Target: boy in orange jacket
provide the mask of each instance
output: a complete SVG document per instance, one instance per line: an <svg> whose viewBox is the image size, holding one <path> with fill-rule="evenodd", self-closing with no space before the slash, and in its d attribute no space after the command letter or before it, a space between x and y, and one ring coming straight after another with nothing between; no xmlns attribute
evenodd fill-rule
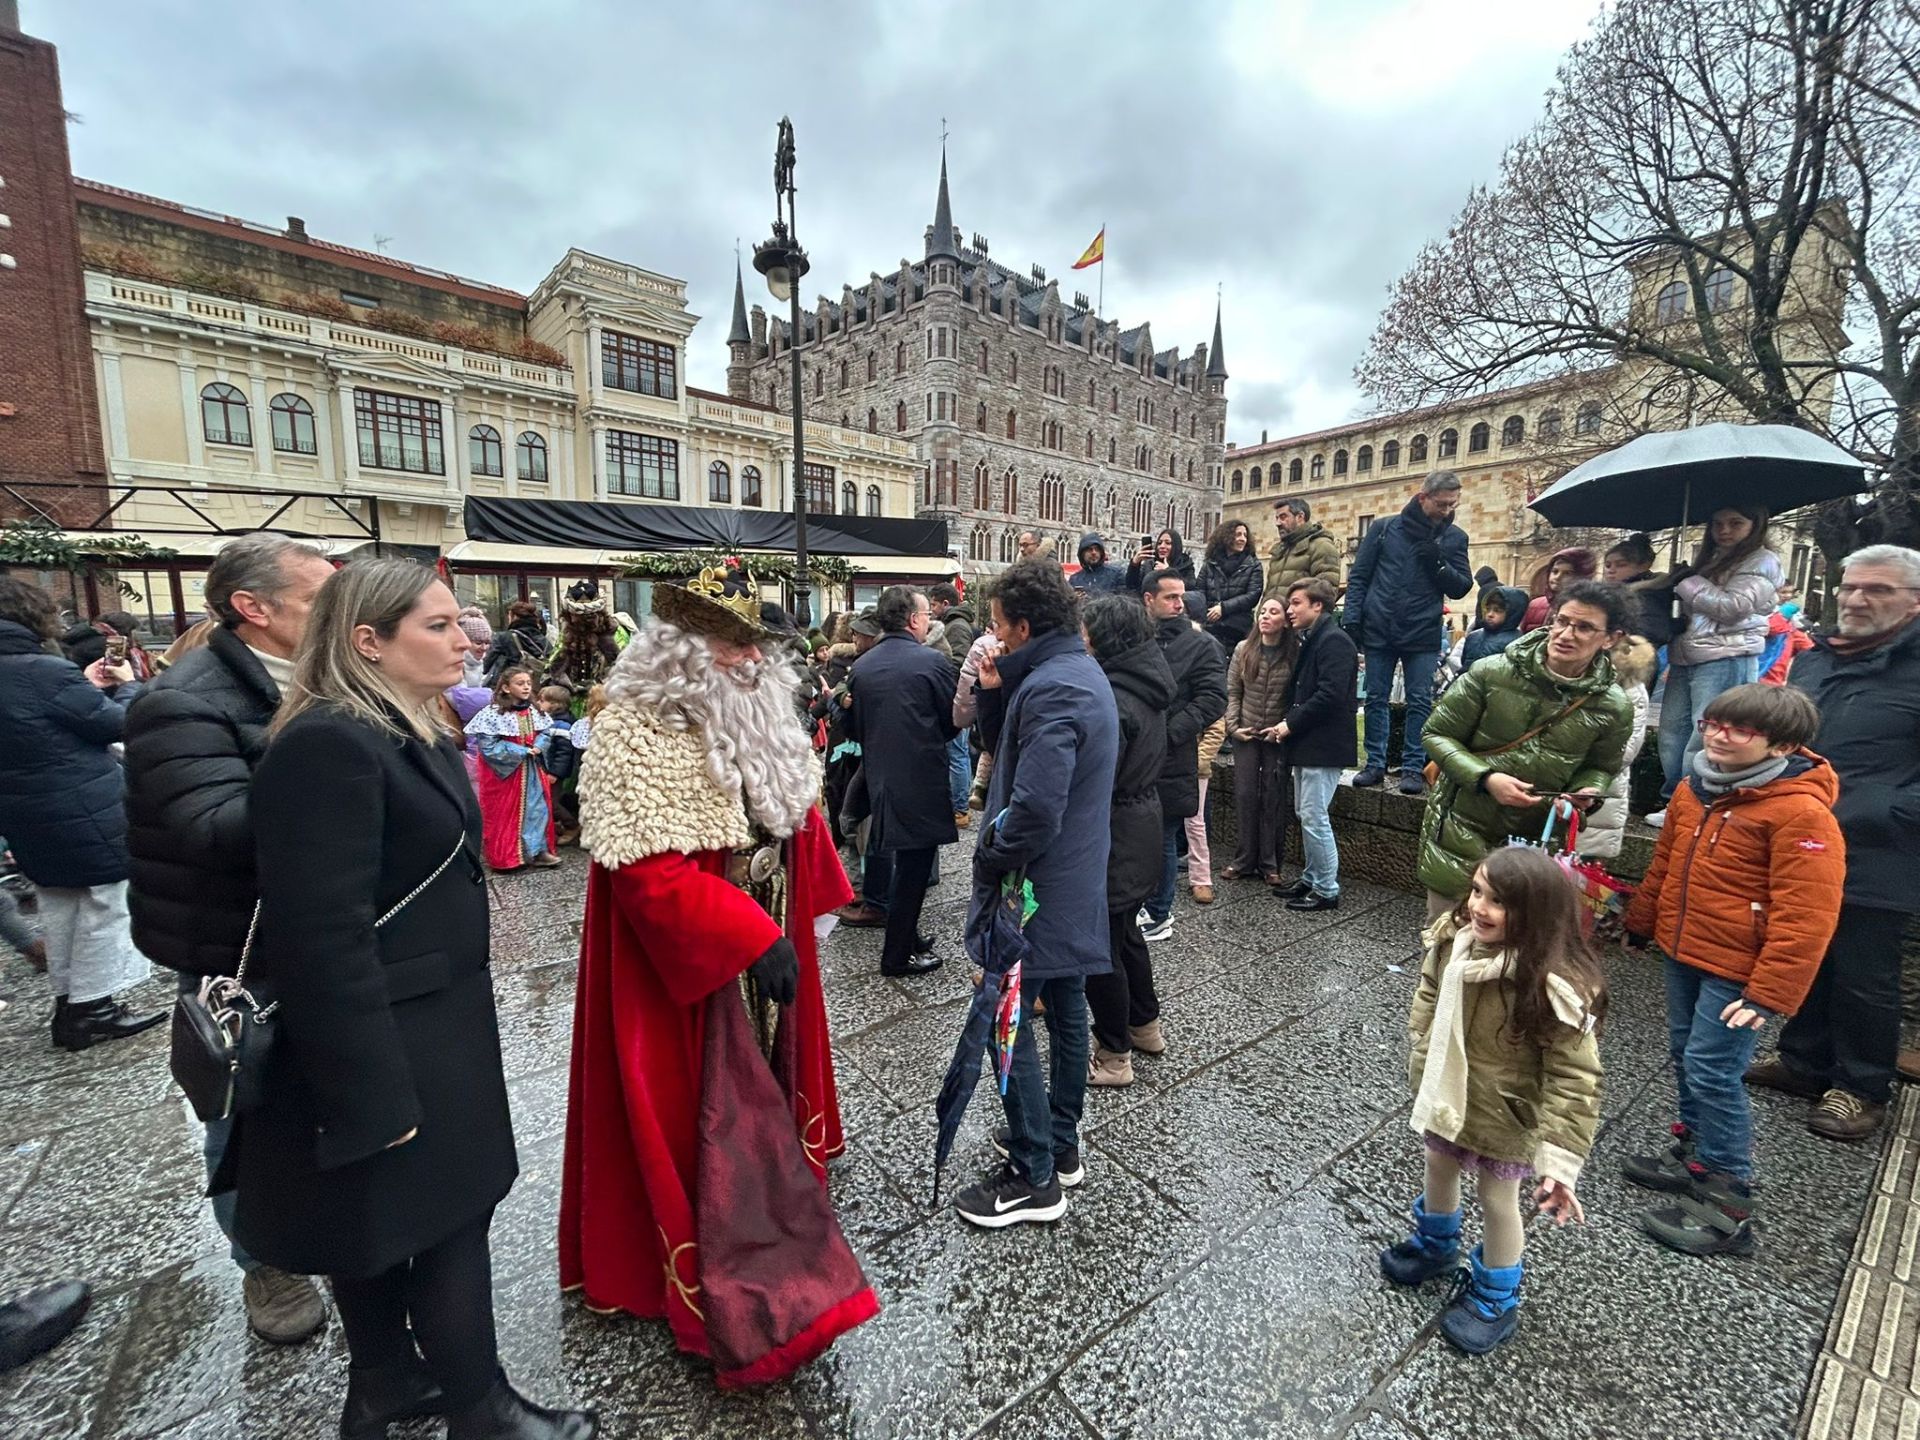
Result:
<svg viewBox="0 0 1920 1440"><path fill-rule="evenodd" d="M1817 733L1820 714L1809 697L1792 689L1747 683L1714 699L1699 722L1704 744L1691 774L1676 791L1650 867L1625 916L1628 943L1638 948L1651 939L1666 956L1668 1026L1681 1112L1668 1150L1627 1160L1623 1172L1632 1183L1675 1194L1676 1202L1644 1212L1641 1227L1663 1244L1690 1255L1749 1254L1754 1249L1750 1111L1743 1077L1767 1020L1795 1014L1809 991L1837 923L1845 874L1844 840L1832 810L1840 786L1830 765L1807 748Z"/></svg>

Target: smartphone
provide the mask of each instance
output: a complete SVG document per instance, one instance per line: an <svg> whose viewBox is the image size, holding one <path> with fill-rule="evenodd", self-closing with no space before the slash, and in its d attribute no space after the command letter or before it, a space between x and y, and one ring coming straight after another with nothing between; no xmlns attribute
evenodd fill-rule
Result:
<svg viewBox="0 0 1920 1440"><path fill-rule="evenodd" d="M108 637L104 657L106 663L111 666L117 666L125 663L130 644L129 637L115 635Z"/></svg>
<svg viewBox="0 0 1920 1440"><path fill-rule="evenodd" d="M1142 535L1140 544L1142 549L1150 550L1155 548L1155 541L1153 535Z"/></svg>

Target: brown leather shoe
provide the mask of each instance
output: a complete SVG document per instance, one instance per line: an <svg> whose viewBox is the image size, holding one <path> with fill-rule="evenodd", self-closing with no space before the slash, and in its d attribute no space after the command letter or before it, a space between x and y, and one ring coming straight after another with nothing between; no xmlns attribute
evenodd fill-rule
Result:
<svg viewBox="0 0 1920 1440"><path fill-rule="evenodd" d="M964 829L969 828L971 823L971 815L969 811L963 809L954 811L954 821L957 828Z"/></svg>
<svg viewBox="0 0 1920 1440"><path fill-rule="evenodd" d="M1920 1083L1920 1050L1904 1050L1899 1053L1896 1063L1896 1070L1901 1079L1909 1082Z"/></svg>
<svg viewBox="0 0 1920 1440"><path fill-rule="evenodd" d="M1806 1074L1775 1055L1749 1066L1744 1077L1746 1084L1774 1090L1803 1098L1816 1099L1827 1093L1827 1088L1820 1078Z"/></svg>
<svg viewBox="0 0 1920 1440"><path fill-rule="evenodd" d="M1834 1088L1827 1090L1808 1115L1807 1124L1810 1131L1825 1138L1854 1143L1869 1138L1878 1130L1885 1111L1885 1106L1872 1104L1847 1090Z"/></svg>
<svg viewBox="0 0 1920 1440"><path fill-rule="evenodd" d="M1215 896L1214 888L1210 885L1196 885L1191 888L1191 897L1196 904L1206 905L1214 902Z"/></svg>
<svg viewBox="0 0 1920 1440"><path fill-rule="evenodd" d="M841 923L856 928L882 928L887 922L887 912L860 902L855 902L838 908L834 913Z"/></svg>

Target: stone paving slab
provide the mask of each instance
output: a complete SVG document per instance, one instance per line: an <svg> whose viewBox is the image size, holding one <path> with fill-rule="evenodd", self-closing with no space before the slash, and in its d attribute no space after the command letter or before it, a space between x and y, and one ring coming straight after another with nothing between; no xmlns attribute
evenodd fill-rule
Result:
<svg viewBox="0 0 1920 1440"><path fill-rule="evenodd" d="M844 1228L883 1300L883 1313L783 1387L744 1395L716 1392L707 1365L676 1354L663 1326L593 1315L558 1291L554 1242L584 864L572 854L561 871L495 879L495 982L522 1173L493 1226L497 1301L504 1363L531 1394L600 1405L608 1436L759 1440L1098 1440L1226 1436L1420 1440L1457 1436L1790 1436L1920 1437L1920 1403L1910 1390L1920 1341L1920 1114L1909 1096L1879 1180L1876 1147L1833 1147L1806 1133L1797 1101L1756 1096L1757 1141L1770 1205L1762 1252L1751 1261L1692 1262L1644 1241L1633 1220L1648 1198L1617 1179L1620 1158L1657 1138L1671 1111L1658 966L1615 953L1602 1134L1582 1186L1589 1226L1531 1233L1526 1317L1513 1344L1485 1361L1458 1357L1436 1335L1445 1282L1404 1293L1382 1283L1373 1257L1398 1234L1420 1175L1420 1145L1406 1123L1405 1026L1421 901L1358 881L1329 915L1288 913L1257 884L1222 884L1211 907L1180 900L1173 937L1153 947L1170 1051L1137 1061L1134 1087L1090 1093L1084 1127L1088 1180L1060 1225L980 1235L945 1208L954 1189L990 1167L998 1097L981 1085L934 1203L931 1102L971 990L963 963L903 981L878 976L879 931L837 931L822 961L850 1147L829 1178ZM311 1344L281 1351L250 1338L225 1245L200 1198L199 1130L165 1078L164 1031L71 1057L46 1045L43 982L12 962L0 982L17 1003L0 1018L0 1292L76 1272L97 1286L93 1314L53 1355L0 1380L0 1440L323 1440L333 1434L347 1360L337 1324ZM956 958L967 874L963 844L947 852L924 927ZM426 1440L442 1431L426 1422L393 1430L394 1440Z"/></svg>

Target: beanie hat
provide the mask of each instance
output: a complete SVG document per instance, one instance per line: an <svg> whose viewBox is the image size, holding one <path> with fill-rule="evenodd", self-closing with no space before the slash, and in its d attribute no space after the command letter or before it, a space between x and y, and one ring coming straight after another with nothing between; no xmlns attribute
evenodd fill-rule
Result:
<svg viewBox="0 0 1920 1440"><path fill-rule="evenodd" d="M469 641L476 649L485 649L491 646L493 639L493 630L483 613L461 614L456 622Z"/></svg>

